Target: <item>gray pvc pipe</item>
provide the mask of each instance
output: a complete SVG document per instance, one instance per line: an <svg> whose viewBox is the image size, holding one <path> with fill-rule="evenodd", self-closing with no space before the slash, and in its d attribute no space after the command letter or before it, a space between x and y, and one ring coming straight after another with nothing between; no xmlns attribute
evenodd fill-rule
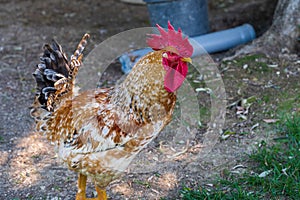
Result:
<svg viewBox="0 0 300 200"><path fill-rule="evenodd" d="M253 27L249 24L244 24L244 25L229 29L204 35L203 35L191 38L194 40L204 48L206 52L211 53L213 53L223 51L232 48L241 44L244 44L255 39L256 35ZM193 56L197 56L201 54L201 49L199 49L199 45L193 45L194 49L194 53Z"/></svg>
<svg viewBox="0 0 300 200"><path fill-rule="evenodd" d="M256 37L255 31L253 27L249 24L244 24L244 25L229 29L217 32L207 34L199 36L191 37L189 40L193 46L194 50L192 57L198 56L205 53L213 53L223 51L251 41ZM131 52L126 53L119 57L119 61L121 62L122 66L122 71L125 73L129 73L134 64L143 56L153 50L150 48L145 48L143 49L135 50ZM137 57L132 63L130 57Z"/></svg>

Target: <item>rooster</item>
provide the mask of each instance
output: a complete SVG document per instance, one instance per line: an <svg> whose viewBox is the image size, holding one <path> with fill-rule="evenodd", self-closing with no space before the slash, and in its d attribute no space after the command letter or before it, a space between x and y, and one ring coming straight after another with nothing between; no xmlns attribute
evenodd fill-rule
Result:
<svg viewBox="0 0 300 200"><path fill-rule="evenodd" d="M69 61L59 44L54 40L52 45L44 45L44 53L33 75L37 85L37 92L30 112L36 123L36 130L46 136L49 141L54 143L59 157L70 169L78 173L78 191L76 195L76 200L86 200L86 183L87 177L91 177L94 182L98 197L92 199L107 199L105 188L112 181L118 178L134 158L148 143L152 141L171 120L176 100L176 91L181 85L186 77L193 49L187 38L183 37L180 28L177 32L169 22L167 31L157 25L160 34L150 34L147 40L148 44L154 51L146 55L136 63L132 70L123 82L117 86L109 88L101 88L90 90L77 94L74 89L76 75L82 63L83 51L90 35L85 34Z"/></svg>

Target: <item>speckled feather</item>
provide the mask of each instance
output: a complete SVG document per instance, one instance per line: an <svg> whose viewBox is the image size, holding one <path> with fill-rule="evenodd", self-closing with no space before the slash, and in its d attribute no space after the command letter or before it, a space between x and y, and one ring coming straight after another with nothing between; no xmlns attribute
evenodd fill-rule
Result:
<svg viewBox="0 0 300 200"><path fill-rule="evenodd" d="M62 84L61 88L72 88L65 91L60 97L59 101L53 103L53 110L46 109L39 100L39 94L34 102L31 114L35 117L37 123L36 130L47 136L48 140L55 144L60 158L67 164L70 169L92 177L99 187L105 187L113 180L120 176L140 150L144 148L150 141L154 139L163 128L170 122L176 99L175 94L167 92L164 88L164 81L165 71L162 65L162 57L163 51L156 51L147 55L138 62L122 84L114 88L98 89L87 91L76 96L73 95L72 89L74 82L67 82L67 86ZM81 57L76 56L77 49L71 58L75 62ZM70 71L77 72L77 68L81 65L72 65L76 68L69 67ZM62 101L61 97L65 97Z"/></svg>

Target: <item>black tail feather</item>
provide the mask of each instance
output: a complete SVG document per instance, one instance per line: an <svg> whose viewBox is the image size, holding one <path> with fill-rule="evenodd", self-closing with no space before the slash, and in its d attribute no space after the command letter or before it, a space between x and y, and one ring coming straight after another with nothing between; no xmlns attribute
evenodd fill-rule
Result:
<svg viewBox="0 0 300 200"><path fill-rule="evenodd" d="M57 92L54 86L55 82L56 82L62 78L67 78L69 74L69 62L66 57L66 56L61 47L55 40L51 46L48 44L44 45L44 54L40 59L40 63L38 64L36 69L33 75L36 81L37 87L36 85L38 99L40 103L43 107L47 107L47 101L50 94Z"/></svg>
<svg viewBox="0 0 300 200"><path fill-rule="evenodd" d="M78 45L76 50L72 56L70 62L67 58L60 45L54 40L53 40L51 45L47 44L44 45L44 52L42 57L40 57L40 63L36 67L36 69L33 75L36 81L37 87L36 85L37 93L37 99L41 105L41 107L45 108L49 111L53 110L54 106L52 105L56 103L57 97L61 97L65 94L72 90L73 85L76 74L81 64L82 52L86 46L89 35L85 34L82 39Z"/></svg>

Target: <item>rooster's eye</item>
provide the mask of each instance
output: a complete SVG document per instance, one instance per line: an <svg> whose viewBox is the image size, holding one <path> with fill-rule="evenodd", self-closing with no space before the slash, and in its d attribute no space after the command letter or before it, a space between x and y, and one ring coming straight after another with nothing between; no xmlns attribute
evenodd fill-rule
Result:
<svg viewBox="0 0 300 200"><path fill-rule="evenodd" d="M166 52L165 51L162 55L162 57L167 58L168 58L168 56Z"/></svg>

